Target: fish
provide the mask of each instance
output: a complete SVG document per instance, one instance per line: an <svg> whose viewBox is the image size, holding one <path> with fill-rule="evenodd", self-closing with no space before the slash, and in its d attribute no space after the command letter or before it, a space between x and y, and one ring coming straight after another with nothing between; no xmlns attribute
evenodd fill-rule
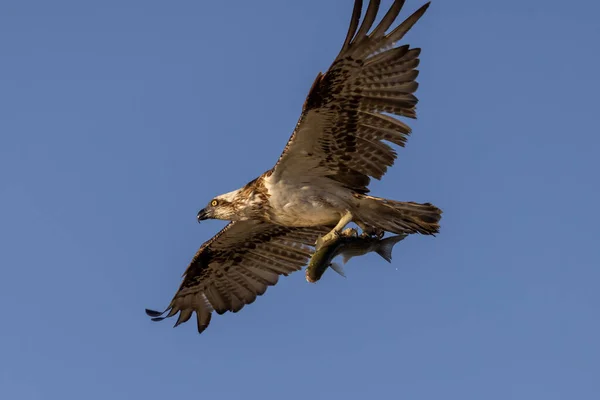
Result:
<svg viewBox="0 0 600 400"><path fill-rule="evenodd" d="M395 244L404 239L408 235L400 234L383 239L376 237L367 237L359 236L355 228L348 228L340 233L338 237L330 242L326 243L313 254L306 270L306 280L310 283L316 283L322 276L327 268L330 267L341 276L345 277L344 271L341 265L331 262L335 257L342 254L344 264L353 257L360 256L374 251L387 261L391 263L392 255L392 250Z"/></svg>

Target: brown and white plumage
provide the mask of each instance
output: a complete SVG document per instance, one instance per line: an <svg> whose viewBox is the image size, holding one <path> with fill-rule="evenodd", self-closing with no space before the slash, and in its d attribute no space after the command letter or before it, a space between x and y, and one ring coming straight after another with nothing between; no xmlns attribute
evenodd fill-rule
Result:
<svg viewBox="0 0 600 400"><path fill-rule="evenodd" d="M202 245L185 271L183 281L165 312L146 310L147 314L157 321L179 314L175 326L187 321L196 313L198 330L201 334L209 325L213 311L222 314L228 311L238 312L246 305L254 302L257 296L262 295L268 287L276 284L280 275L287 275L302 268L307 262L312 253L312 245L318 236L328 231L327 227L307 228L284 227L254 220L231 222L212 238Z"/></svg>
<svg viewBox="0 0 600 400"><path fill-rule="evenodd" d="M356 0L349 29L342 49L326 73L318 75L307 97L298 124L273 170L274 179L294 179L300 174L318 174L327 177L356 192L367 193L371 176L379 180L393 164L397 154L384 140L403 147L411 130L406 124L382 113L389 113L411 118L416 118L415 106L418 100L412 93L416 92L420 49L411 49L406 45L396 48L390 48L412 27L428 8L429 3L425 4L389 34L384 35L401 10L404 1L395 1L378 26L368 35L368 31L376 18L379 2L372 0L369 4L362 25L358 26L362 3Z"/></svg>
<svg viewBox="0 0 600 400"><path fill-rule="evenodd" d="M427 10L429 3L425 4L394 29L386 33L400 12L405 1L396 0L377 26L373 28L380 1L371 0L360 25L362 1L356 0L349 29L341 50L326 73L318 75L310 90L293 133L274 167L243 188L214 198L213 203L198 213L198 220L213 218L232 220L258 219L286 226L307 226L336 225L323 239L330 240L352 221L367 231L389 231L397 234L406 233L434 234L438 232L441 210L428 203L400 202L367 195L370 178L381 179L396 158L396 152L388 143L403 146L411 130L406 124L388 115L393 114L410 118L416 118L415 107L418 101L414 93L418 86L416 81L420 50L407 45L394 47ZM258 192L262 189L263 196L260 200L252 197Z"/></svg>
<svg viewBox="0 0 600 400"><path fill-rule="evenodd" d="M341 50L325 74L319 73L310 90L295 128L275 166L240 189L215 197L198 214L198 220L219 219L234 221L201 247L186 272L182 285L165 312L169 318L180 312L177 324L187 321L195 310L198 316L198 328L201 333L208 326L213 308L218 313L229 311L237 312L276 282L278 277L300 269L312 254L311 244L322 234L328 240L352 221L369 233L385 231L401 234L413 233L434 234L438 232L441 210L428 203L401 202L368 195L370 178L381 179L398 155L390 143L403 147L411 130L408 125L387 114L415 118L418 67L420 50L407 46L394 47L425 12L429 5L425 4L394 29L387 33L403 7L404 0L396 0L377 26L373 28L379 7L379 0L371 0L361 24L362 0L355 0L349 29ZM147 311L155 319L162 319L161 313Z"/></svg>

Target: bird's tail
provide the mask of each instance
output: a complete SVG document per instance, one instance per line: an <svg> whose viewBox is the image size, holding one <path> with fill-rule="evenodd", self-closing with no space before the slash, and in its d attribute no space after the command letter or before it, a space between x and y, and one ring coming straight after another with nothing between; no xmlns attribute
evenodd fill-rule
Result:
<svg viewBox="0 0 600 400"><path fill-rule="evenodd" d="M441 218L442 211L438 208L429 203L401 202L367 195L357 194L355 196L359 202L357 209L354 210L355 215L355 219L360 221L367 225L397 234L407 233L405 234L418 233L428 235L434 235L439 232L439 222Z"/></svg>

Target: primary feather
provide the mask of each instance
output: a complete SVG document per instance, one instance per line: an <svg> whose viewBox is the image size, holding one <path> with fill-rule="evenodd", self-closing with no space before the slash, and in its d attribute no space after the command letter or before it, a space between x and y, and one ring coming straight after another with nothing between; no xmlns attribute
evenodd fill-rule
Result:
<svg viewBox="0 0 600 400"><path fill-rule="evenodd" d="M319 235L328 232L328 227L314 228L302 228L284 227L258 221L242 221L230 223L212 238L202 245L185 271L183 281L174 297L165 311L161 312L146 310L147 314L155 320L161 320L179 314L176 326L190 319L193 313L197 315L198 329L200 333L209 326L212 311L222 314L228 311L237 313L246 305L254 302L257 296L264 294L267 288L277 283L280 275L286 276L291 273L300 270L307 262L313 250L311 246Z"/></svg>

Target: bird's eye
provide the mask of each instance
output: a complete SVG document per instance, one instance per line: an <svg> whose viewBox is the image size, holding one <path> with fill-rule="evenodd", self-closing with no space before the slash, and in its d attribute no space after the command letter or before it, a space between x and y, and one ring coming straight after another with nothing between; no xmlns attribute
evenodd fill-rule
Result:
<svg viewBox="0 0 600 400"><path fill-rule="evenodd" d="M211 202L211 206L215 207L216 205L217 207L218 201L216 200L212 200Z"/></svg>

